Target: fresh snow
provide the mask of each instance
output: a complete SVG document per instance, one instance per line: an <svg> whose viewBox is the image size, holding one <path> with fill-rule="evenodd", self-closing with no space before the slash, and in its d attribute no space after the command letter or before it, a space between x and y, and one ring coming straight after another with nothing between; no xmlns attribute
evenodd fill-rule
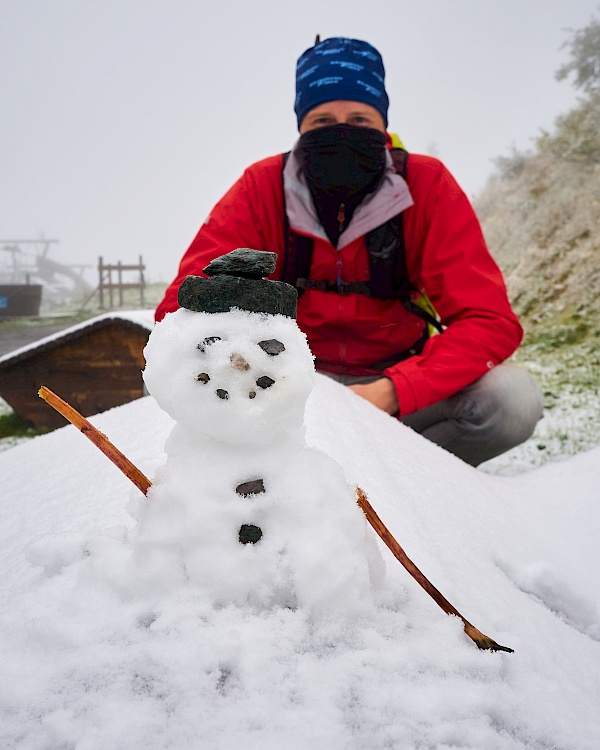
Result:
<svg viewBox="0 0 600 750"><path fill-rule="evenodd" d="M515 650L514 654L482 652L464 635L460 621L443 613L383 546L386 576L372 600L354 612L346 607L323 614L310 609L215 603L190 582L163 591L127 585L128 556L146 500L95 447L70 425L0 453L1 496L0 746L28 750L74 748L78 750L196 748L329 749L431 748L596 750L600 745L600 577L599 448L516 476L494 476L468 466L329 379L318 375L306 409L306 441L340 464L349 483L360 485L407 553L454 606L482 632ZM165 461L164 443L174 423L150 396L91 419L150 479ZM291 469L290 483L302 487L306 480ZM203 503L201 480L194 489Z"/></svg>
<svg viewBox="0 0 600 750"><path fill-rule="evenodd" d="M504 454L484 463L480 468L489 473L510 475L530 470L533 466L540 466L550 461L561 461L568 457L597 447L600 442L600 396L596 389L582 390L568 387L561 388L560 396L555 403L550 403L545 406L543 417L538 423L531 439Z"/></svg>

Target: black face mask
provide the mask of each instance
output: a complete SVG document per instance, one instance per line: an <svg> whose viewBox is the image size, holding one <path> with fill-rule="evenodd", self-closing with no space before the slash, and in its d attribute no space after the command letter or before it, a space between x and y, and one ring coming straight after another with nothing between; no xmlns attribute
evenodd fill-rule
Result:
<svg viewBox="0 0 600 750"><path fill-rule="evenodd" d="M328 237L335 247L342 231L348 226L355 210L369 192L373 192L379 184L385 171L386 161L386 135L375 129L342 124L310 130L299 138L299 155L317 214Z"/></svg>
<svg viewBox="0 0 600 750"><path fill-rule="evenodd" d="M339 124L310 130L299 138L300 156L309 187L319 193L338 196L345 201L358 193L365 194L375 189L385 171L386 138L385 134L375 129L343 124Z"/></svg>

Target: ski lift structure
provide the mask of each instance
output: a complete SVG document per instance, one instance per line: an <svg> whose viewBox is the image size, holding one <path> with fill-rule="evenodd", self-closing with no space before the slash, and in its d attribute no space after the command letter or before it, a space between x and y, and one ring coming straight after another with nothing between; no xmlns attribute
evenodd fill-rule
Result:
<svg viewBox="0 0 600 750"><path fill-rule="evenodd" d="M146 284L144 274L145 266L141 255L137 264L125 264L120 261L115 263L105 262L101 256L98 260L98 284L94 289L83 277L84 271L92 266L83 264L63 264L49 257L52 246L57 245L58 239L34 239L0 240L0 317L38 316L42 312L47 312L59 306L70 306L79 302L83 310L93 298L97 296L101 311L118 307L130 306L129 289L139 292L139 307L145 307L144 292Z"/></svg>
<svg viewBox="0 0 600 750"><path fill-rule="evenodd" d="M86 296L92 291L91 286L83 279L83 273L88 266L81 264L63 264L50 257L51 247L58 244L58 239L0 239L0 317L37 316L41 310L47 310L60 305L71 303Z"/></svg>

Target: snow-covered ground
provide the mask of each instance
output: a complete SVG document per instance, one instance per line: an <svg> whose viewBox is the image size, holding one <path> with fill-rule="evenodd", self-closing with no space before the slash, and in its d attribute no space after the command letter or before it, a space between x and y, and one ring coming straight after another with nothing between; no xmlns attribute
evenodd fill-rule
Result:
<svg viewBox="0 0 600 750"><path fill-rule="evenodd" d="M498 457L481 465L480 469L488 473L510 475L526 472L550 462L565 460L581 452L588 451L600 445L600 396L597 391L589 390L572 389L567 386L561 390L559 398L545 406L543 417L538 424L532 437L525 443Z"/></svg>
<svg viewBox="0 0 600 750"><path fill-rule="evenodd" d="M28 750L55 749L278 748L432 748L596 750L600 745L600 543L600 448L512 476L499 476L469 467L330 380L319 376L306 412L307 442L337 460L351 483L360 485L411 558L462 614L484 633L515 650L515 654L480 652L464 634L459 620L445 615L384 548L388 574L374 602L357 611L320 616L305 609L216 606L190 584L160 593L118 587L128 539L136 530L129 511L137 504L137 490L72 426L22 443L0 454L1 493L0 746ZM163 443L174 422L148 397L95 417L92 421L151 478L164 459Z"/></svg>

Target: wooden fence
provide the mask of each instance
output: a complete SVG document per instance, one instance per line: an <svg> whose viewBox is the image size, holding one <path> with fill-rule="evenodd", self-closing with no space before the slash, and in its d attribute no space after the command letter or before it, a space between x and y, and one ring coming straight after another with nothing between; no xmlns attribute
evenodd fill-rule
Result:
<svg viewBox="0 0 600 750"><path fill-rule="evenodd" d="M138 265L123 264L119 261L115 264L104 264L103 258L99 257L98 269L99 275L99 283L98 287L100 308L104 310L106 299L110 310L114 308L114 294L118 294L118 307L124 307L124 300L123 291L131 289L136 289L140 291L140 306L144 308L144 292L145 286L143 257L139 255L139 261ZM131 280L133 271L138 273L136 282ZM123 274L129 275L129 281L123 281Z"/></svg>

